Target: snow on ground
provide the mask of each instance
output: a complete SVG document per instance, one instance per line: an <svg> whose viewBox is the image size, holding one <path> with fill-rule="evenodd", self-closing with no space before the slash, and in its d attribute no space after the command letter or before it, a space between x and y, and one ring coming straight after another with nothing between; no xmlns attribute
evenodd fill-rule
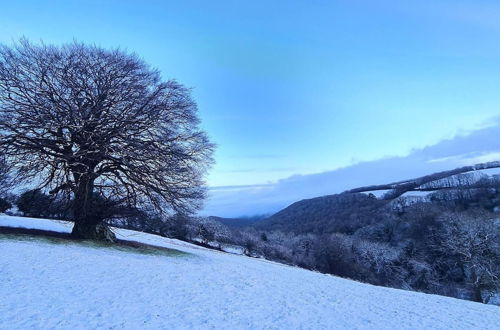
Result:
<svg viewBox="0 0 500 330"><path fill-rule="evenodd" d="M40 240L0 239L0 329L208 329L500 329L500 311L498 307L438 296L373 286L271 262L206 249L179 241L127 230L115 229L119 237L179 250L190 253L182 256L148 255L121 251L108 248L94 248L78 244L56 244ZM72 228L70 223L56 221L0 216L0 225L68 232Z"/></svg>

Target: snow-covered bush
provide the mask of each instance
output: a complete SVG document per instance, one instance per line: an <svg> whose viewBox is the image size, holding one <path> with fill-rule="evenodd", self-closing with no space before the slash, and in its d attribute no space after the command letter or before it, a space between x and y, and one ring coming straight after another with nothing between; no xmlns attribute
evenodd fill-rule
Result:
<svg viewBox="0 0 500 330"><path fill-rule="evenodd" d="M433 249L439 255L445 258L446 261L450 260L462 270L467 285L471 287L475 301L487 302L490 297L500 290L500 228L489 214L481 213L450 213L452 212L441 215L440 219L443 223L442 229L435 233ZM441 262L446 266L446 262Z"/></svg>

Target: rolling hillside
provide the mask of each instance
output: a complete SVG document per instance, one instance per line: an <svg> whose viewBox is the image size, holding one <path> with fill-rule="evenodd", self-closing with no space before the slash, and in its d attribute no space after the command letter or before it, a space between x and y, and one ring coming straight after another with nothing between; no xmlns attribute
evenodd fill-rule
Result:
<svg viewBox="0 0 500 330"><path fill-rule="evenodd" d="M127 230L114 229L120 239L145 243L171 249L161 254L136 253L109 247L71 241L60 241L31 236L0 234L0 329L84 329L160 329L179 328L202 329L461 329L498 329L500 314L498 307L438 296L373 286L271 262L206 249L179 241ZM68 233L72 226L67 222L0 216L0 227L34 228Z"/></svg>

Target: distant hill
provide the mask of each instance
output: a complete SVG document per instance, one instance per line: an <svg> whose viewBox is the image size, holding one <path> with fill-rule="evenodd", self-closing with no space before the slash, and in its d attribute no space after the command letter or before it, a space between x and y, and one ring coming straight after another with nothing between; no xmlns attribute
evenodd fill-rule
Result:
<svg viewBox="0 0 500 330"><path fill-rule="evenodd" d="M383 219L383 212L380 210L388 203L377 199L372 195L357 193L359 194L337 194L302 200L291 205L268 218L261 221L255 225L257 228L267 230L278 230L287 232L302 233L331 233L336 232L351 233L360 228Z"/></svg>
<svg viewBox="0 0 500 330"><path fill-rule="evenodd" d="M246 227L251 226L256 224L268 216L264 215L259 215L257 216L248 217L234 218L228 218L213 216L209 216L209 219L219 222L229 227L236 228Z"/></svg>

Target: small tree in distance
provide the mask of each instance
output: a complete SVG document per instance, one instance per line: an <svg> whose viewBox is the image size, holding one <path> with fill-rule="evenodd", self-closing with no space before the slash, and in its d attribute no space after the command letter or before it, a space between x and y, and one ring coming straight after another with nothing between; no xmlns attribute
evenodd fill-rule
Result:
<svg viewBox="0 0 500 330"><path fill-rule="evenodd" d="M60 46L34 45L26 40L22 40L14 47L0 46L0 149L14 166L18 180L40 181L39 188L47 189L52 194L65 194L73 199L72 206L75 225L72 233L75 237L113 240L114 236L103 223L94 207L96 195L132 206L150 204L162 211L192 212L199 207L205 193L203 177L212 160L213 145L198 125L197 107L190 95L190 90L173 80L163 82L158 71L151 68L135 55L118 50L107 50L94 46L75 43Z"/></svg>
<svg viewBox="0 0 500 330"><path fill-rule="evenodd" d="M50 217L50 208L52 201L50 196L46 195L37 189L24 191L19 197L16 202L19 211L23 212L24 216L35 217L39 218L42 217Z"/></svg>

